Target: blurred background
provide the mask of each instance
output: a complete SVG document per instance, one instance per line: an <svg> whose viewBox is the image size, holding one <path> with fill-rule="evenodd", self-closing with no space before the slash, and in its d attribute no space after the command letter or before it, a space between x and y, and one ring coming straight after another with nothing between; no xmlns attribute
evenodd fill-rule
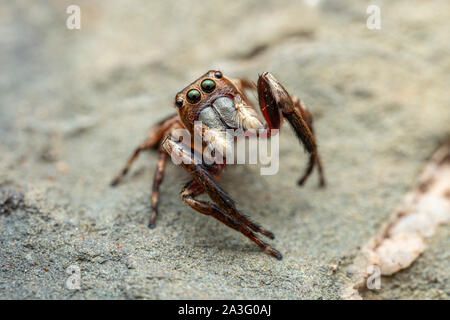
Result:
<svg viewBox="0 0 450 320"><path fill-rule="evenodd" d="M414 184L427 159L450 137L450 44L450 3L446 1L345 1L323 0L267 1L4 1L0 2L0 203L7 208L0 216L1 269L0 296L19 298L193 298L342 299L344 288L355 282L350 266L362 247L376 232ZM145 138L148 127L175 111L172 98L180 90L209 69L220 69L227 77L245 77L256 81L258 74L269 70L289 91L304 100L315 117L319 145L328 182L327 190L318 190L316 173L302 189L295 185L308 160L287 125L281 133L280 170L277 176L260 176L257 167L231 166L223 175L222 185L246 212L277 235L274 246L284 254L283 262L273 261L242 236L220 224L185 207L178 194L188 177L182 170L169 163L161 190L160 214L155 230L144 228L149 216L151 183L156 160L154 152L142 155L123 184L114 190L107 185L132 151ZM444 227L428 243L429 248L411 268L385 280L382 288L369 298L449 298L450 285L448 248L450 244L449 229ZM82 269L82 288L74 291L64 287L67 266L76 264ZM81 8L81 29L67 29L67 6L75 4ZM380 7L381 29L367 28L367 6L376 5Z"/></svg>

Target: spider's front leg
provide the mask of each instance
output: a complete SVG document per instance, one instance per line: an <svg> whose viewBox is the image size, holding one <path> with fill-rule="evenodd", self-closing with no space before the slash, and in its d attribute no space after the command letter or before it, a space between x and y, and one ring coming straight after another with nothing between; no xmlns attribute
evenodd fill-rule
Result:
<svg viewBox="0 0 450 320"><path fill-rule="evenodd" d="M295 97L291 97L285 89L272 74L265 72L258 78L257 88L260 107L263 115L267 122L269 129L279 129L283 118L286 118L294 130L297 136L310 154L310 160L309 165L305 173L298 182L299 186L304 183L312 171L316 164L319 170L320 186L325 186L325 181L312 125L312 117L300 100Z"/></svg>
<svg viewBox="0 0 450 320"><path fill-rule="evenodd" d="M254 232L259 233L272 239L274 239L273 233L264 229L257 224L253 222L237 209L235 203L226 192L218 183L205 165L195 163L193 152L190 147L185 145L181 142L174 139L170 134L162 143L162 148L179 164L188 172L190 173L194 180L185 187L182 192L182 197L184 202L197 211L203 214L211 216L225 224L229 227L238 231L253 241L261 248L279 260L283 259L281 253L260 239ZM204 192L206 192L214 203L198 200L194 197Z"/></svg>

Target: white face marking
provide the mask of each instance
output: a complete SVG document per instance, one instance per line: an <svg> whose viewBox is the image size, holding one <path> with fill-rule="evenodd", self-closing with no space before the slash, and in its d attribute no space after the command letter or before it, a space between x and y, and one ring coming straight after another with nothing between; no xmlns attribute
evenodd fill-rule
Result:
<svg viewBox="0 0 450 320"><path fill-rule="evenodd" d="M198 120L201 121L210 128L224 129L225 130L226 128L223 123L218 116L215 110L211 107L206 107L201 111L199 115Z"/></svg>
<svg viewBox="0 0 450 320"><path fill-rule="evenodd" d="M202 121L206 125L210 128L214 128L223 131L229 128L236 129L240 128L244 129L258 129L262 127L262 125L255 110L249 106L239 103L236 107L233 99L226 97L220 97L214 101L213 105L204 109L200 112L198 120Z"/></svg>
<svg viewBox="0 0 450 320"><path fill-rule="evenodd" d="M218 113L221 118L230 128L235 128L236 130L239 126L239 123L237 117L237 113L232 99L228 97L223 97L216 99L213 104L213 107L217 113Z"/></svg>

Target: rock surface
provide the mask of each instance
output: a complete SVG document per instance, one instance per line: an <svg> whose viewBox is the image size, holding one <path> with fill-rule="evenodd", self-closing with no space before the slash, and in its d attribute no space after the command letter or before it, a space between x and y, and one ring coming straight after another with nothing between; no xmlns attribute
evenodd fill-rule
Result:
<svg viewBox="0 0 450 320"><path fill-rule="evenodd" d="M381 8L381 30L368 30L366 25L368 1L266 1L177 1L176 5L163 1L136 1L133 5L88 0L77 2L81 8L81 30L66 29L68 1L35 2L27 1L1 2L0 7L0 197L0 298L64 298L235 299L341 299L343 288L353 281L350 266L362 246L374 235L417 178L428 157L450 136L450 95L450 47L448 39L450 5L448 1L378 1ZM169 163L161 190L160 213L155 230L145 226L149 217L151 183L157 155L151 152L142 155L122 185L111 189L108 184L137 144L145 137L148 127L175 110L172 106L174 94L209 69L220 69L228 76L243 76L256 80L258 73L270 70L289 90L302 98L315 116L318 139L328 181L326 190L318 190L316 173L302 189L295 184L308 160L288 126L283 128L280 141L280 171L275 176L260 176L256 166L228 166L221 182L244 211L278 236L272 244L285 255L281 262L267 256L243 236L212 219L196 213L183 204L178 193L189 176L181 169ZM448 229L445 225L428 243L429 247L413 266L382 282L382 290L366 294L370 298L449 298ZM81 269L81 290L70 290L66 284L70 265Z"/></svg>

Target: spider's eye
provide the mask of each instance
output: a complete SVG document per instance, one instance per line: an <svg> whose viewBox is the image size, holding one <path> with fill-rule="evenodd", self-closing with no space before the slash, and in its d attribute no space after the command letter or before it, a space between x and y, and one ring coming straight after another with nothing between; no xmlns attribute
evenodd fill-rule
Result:
<svg viewBox="0 0 450 320"><path fill-rule="evenodd" d="M218 79L222 78L222 73L220 71L216 71L218 72L214 72L216 73L214 74L216 78L220 78Z"/></svg>
<svg viewBox="0 0 450 320"><path fill-rule="evenodd" d="M216 85L214 81L210 79L206 79L201 82L201 87L203 91L207 93L211 93L216 87Z"/></svg>
<svg viewBox="0 0 450 320"><path fill-rule="evenodd" d="M178 98L175 103L177 107L181 107L183 104L183 99L179 98Z"/></svg>
<svg viewBox="0 0 450 320"><path fill-rule="evenodd" d="M196 89L192 89L188 91L186 96L189 103L194 104L200 101L201 97L201 93L197 90Z"/></svg>

